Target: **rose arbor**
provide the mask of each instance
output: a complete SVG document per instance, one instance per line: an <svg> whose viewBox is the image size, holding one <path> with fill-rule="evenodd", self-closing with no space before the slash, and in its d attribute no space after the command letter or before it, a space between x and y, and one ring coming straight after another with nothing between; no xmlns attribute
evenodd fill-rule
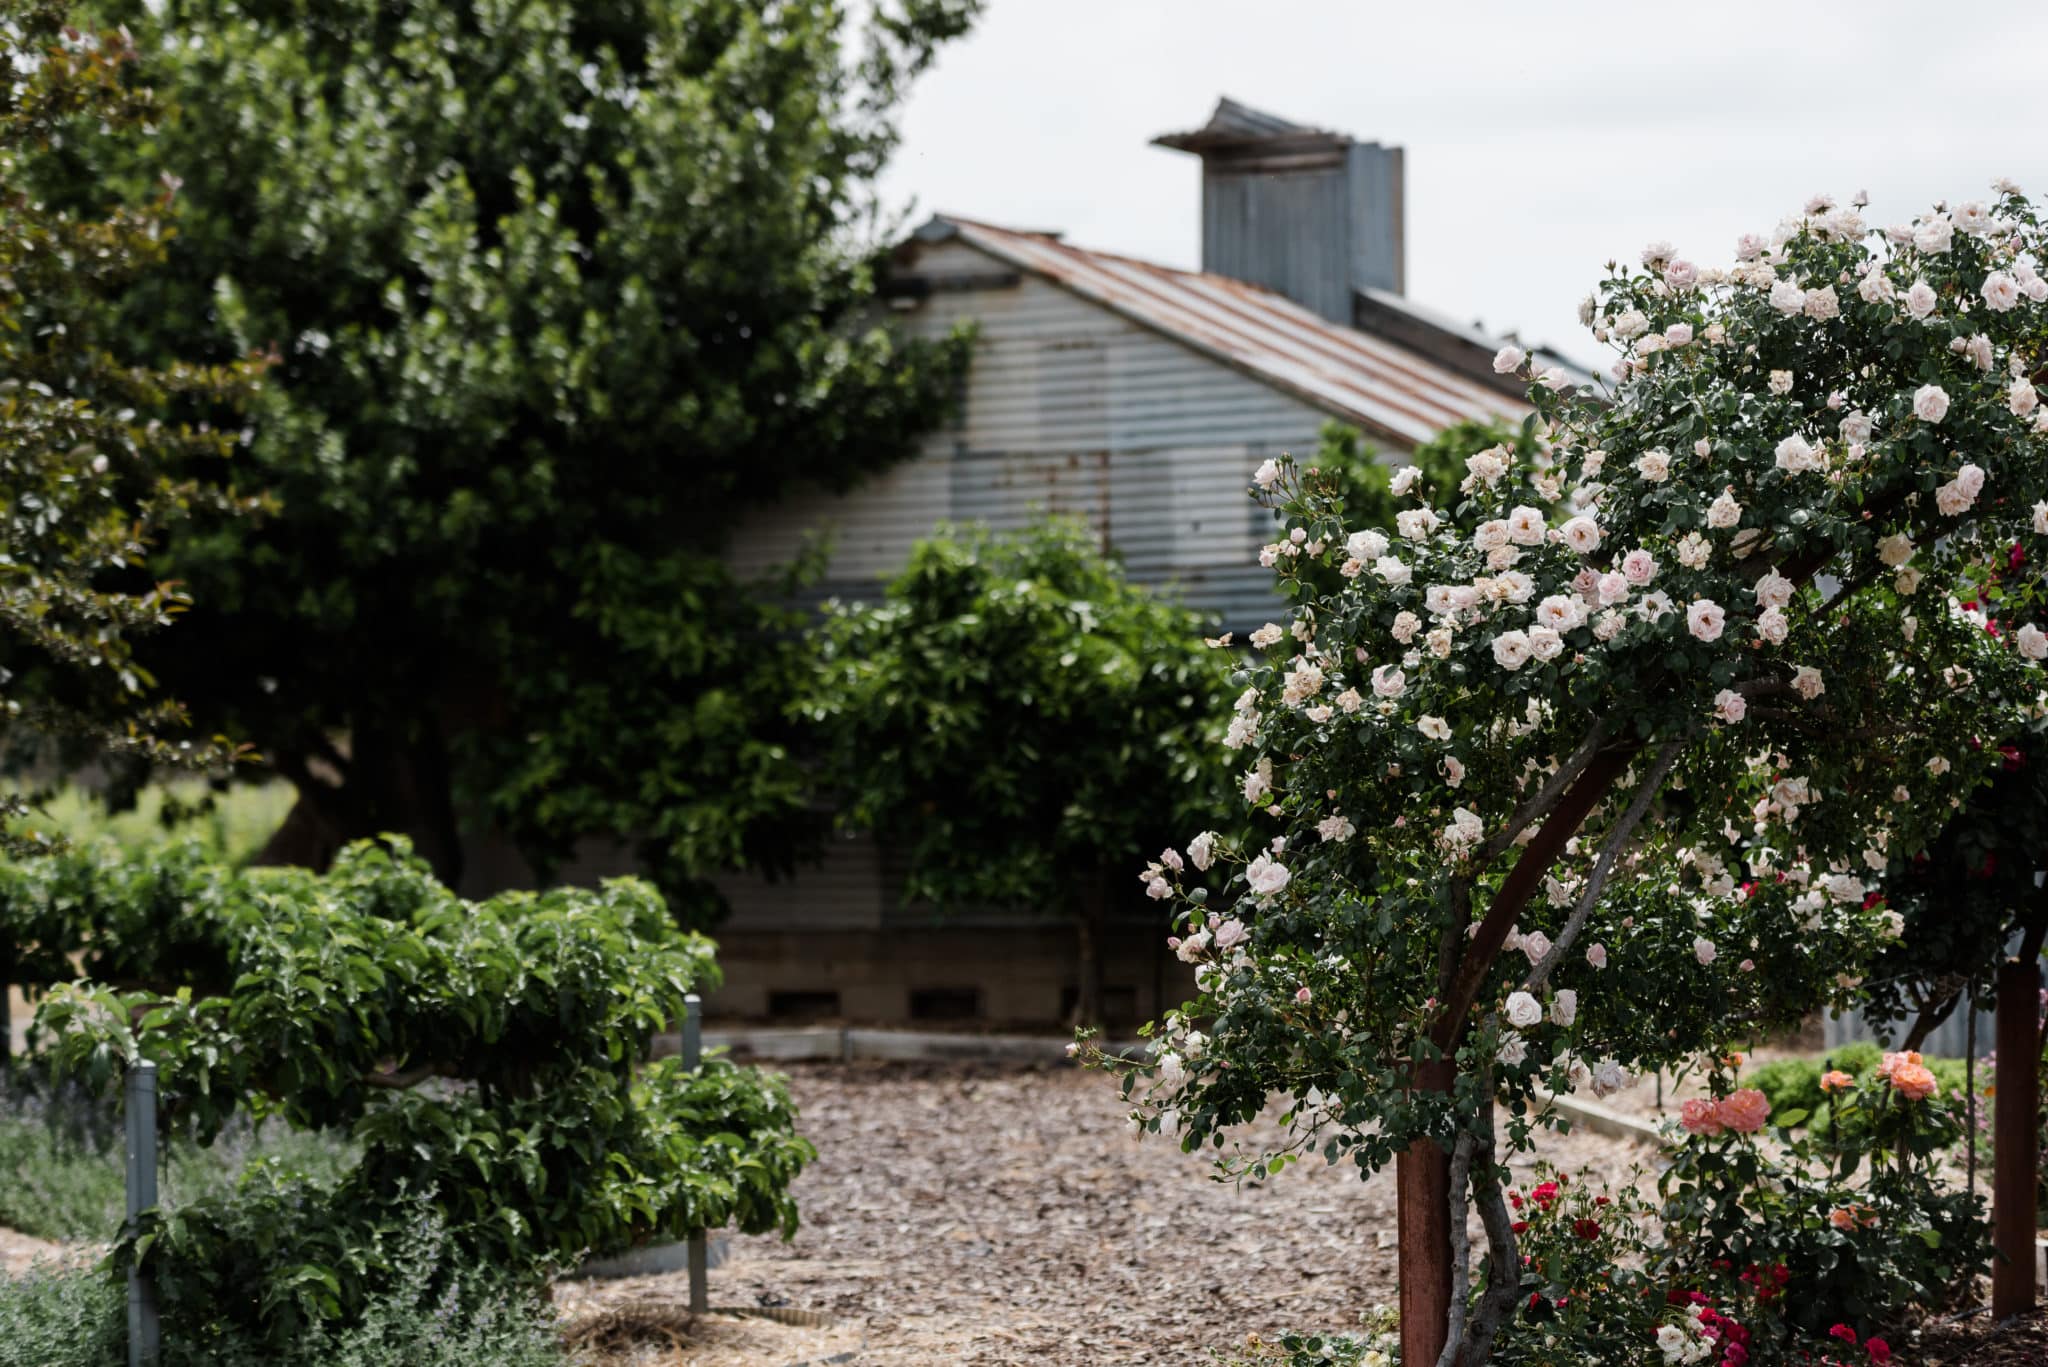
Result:
<svg viewBox="0 0 2048 1367"><path fill-rule="evenodd" d="M1403 1362L1477 1364L1518 1299L1516 1239L1502 1197L1493 1101L1510 1106L1510 1145L1528 1144L1532 1088L1610 1087L1757 1025L1792 1019L1845 987L1898 923L1865 888L1892 850L1914 849L2040 697L2041 632L1989 635L1957 603L1979 597L2013 545L2048 534L2048 441L2031 382L2048 339L2039 219L2016 189L1873 233L1856 208L1818 198L1768 238L1744 237L1729 270L1703 270L1655 243L1638 269L1612 268L1583 316L1620 354L1611 396L1572 394L1558 371L1532 377L1547 452L1526 463L1505 449L1474 455L1455 489L1402 473L1394 527L1351 527L1318 471L1268 463L1254 493L1284 524L1264 557L1299 603L1291 621L1258 631L1227 741L1245 757L1244 795L1265 825L1258 844L1240 850L1204 834L1145 873L1186 914L1177 952L1198 967L1199 998L1160 1023L1153 1061L1126 1079L1141 1125L1218 1147L1277 1092L1289 1097L1285 1146L1230 1160L1275 1169L1307 1152L1400 1171ZM1464 1230L1474 1204L1488 1234L1486 1291L1469 1294ZM2006 582L2002 618L2030 622L2033 588ZM1525 359L1511 346L1496 365L1521 373Z"/></svg>

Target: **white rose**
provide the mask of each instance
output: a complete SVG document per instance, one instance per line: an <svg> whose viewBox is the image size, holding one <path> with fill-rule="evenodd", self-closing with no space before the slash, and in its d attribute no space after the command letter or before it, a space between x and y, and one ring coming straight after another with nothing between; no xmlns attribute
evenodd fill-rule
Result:
<svg viewBox="0 0 2048 1367"><path fill-rule="evenodd" d="M1910 560L1916 549L1910 537L1903 533L1897 533L1879 540L1877 548L1882 563L1889 567L1896 568Z"/></svg>
<svg viewBox="0 0 2048 1367"><path fill-rule="evenodd" d="M1589 554L1600 546L1601 534L1597 522L1591 517L1581 515L1568 520L1560 529L1561 540L1578 554Z"/></svg>
<svg viewBox="0 0 2048 1367"><path fill-rule="evenodd" d="M1577 993L1570 989L1563 989L1554 994L1550 1013L1552 1022L1562 1027L1569 1027L1575 1022L1577 1007Z"/></svg>
<svg viewBox="0 0 2048 1367"><path fill-rule="evenodd" d="M2048 657L2048 634L2032 623L2028 623L2020 628L2016 636L2016 644L2020 653L2027 658L2038 661Z"/></svg>
<svg viewBox="0 0 2048 1367"><path fill-rule="evenodd" d="M1795 434L1782 440L1777 446L1775 452L1775 462L1778 468L1794 473L1822 469L1824 464L1809 443L1801 435Z"/></svg>
<svg viewBox="0 0 2048 1367"><path fill-rule="evenodd" d="M1742 505L1734 499L1731 491L1725 491L1709 505L1707 512L1707 523L1710 528L1723 529L1734 527L1739 523L1742 515Z"/></svg>
<svg viewBox="0 0 2048 1367"><path fill-rule="evenodd" d="M1248 865L1245 874L1248 884L1253 893L1261 897L1269 897L1283 890L1290 880L1291 876L1288 870L1265 854L1261 854Z"/></svg>
<svg viewBox="0 0 2048 1367"><path fill-rule="evenodd" d="M2033 384L2024 377L2015 378L2008 392L2007 407L2015 416L2024 417L2036 409L2039 399L2038 392Z"/></svg>
<svg viewBox="0 0 2048 1367"><path fill-rule="evenodd" d="M1253 482L1261 488L1270 489L1276 484L1280 477L1280 468L1276 461L1268 459L1259 466L1253 476Z"/></svg>
<svg viewBox="0 0 2048 1367"><path fill-rule="evenodd" d="M1397 497L1405 496L1421 477L1422 473L1418 467L1411 465L1400 468L1391 478L1390 489L1393 495Z"/></svg>
<svg viewBox="0 0 2048 1367"><path fill-rule="evenodd" d="M1923 279L1916 279L1905 295L1906 308L1909 314L1917 320L1924 320L1932 315L1938 303L1938 296L1931 286Z"/></svg>
<svg viewBox="0 0 2048 1367"><path fill-rule="evenodd" d="M1423 715L1416 723L1418 731L1429 739L1441 741L1448 740L1451 735L1451 729L1445 719L1431 715Z"/></svg>
<svg viewBox="0 0 2048 1367"><path fill-rule="evenodd" d="M1697 937L1693 943L1693 953L1698 962L1702 965L1711 965L1717 957L1718 952L1716 947L1712 941L1704 937Z"/></svg>
<svg viewBox="0 0 2048 1367"><path fill-rule="evenodd" d="M1526 353L1516 345L1505 345L1493 357L1493 368L1496 373L1511 373L1519 369L1526 359Z"/></svg>
<svg viewBox="0 0 2048 1367"><path fill-rule="evenodd" d="M1985 470L1973 463L1966 463L1958 468L1954 481L1960 491L1973 503L1981 492L1986 478Z"/></svg>
<svg viewBox="0 0 2048 1367"><path fill-rule="evenodd" d="M1723 689L1715 697L1714 715L1723 722L1732 724L1741 722L1746 714L1746 700L1741 694L1729 689Z"/></svg>
<svg viewBox="0 0 2048 1367"><path fill-rule="evenodd" d="M1510 671L1517 670L1530 659L1531 647L1528 636L1521 631L1510 630L1496 637L1492 644L1492 652L1497 664Z"/></svg>
<svg viewBox="0 0 2048 1367"><path fill-rule="evenodd" d="M1557 631L1551 628L1539 625L1530 627L1527 633L1531 658L1541 662L1547 662L1556 658L1563 653L1563 639Z"/></svg>
<svg viewBox="0 0 2048 1367"><path fill-rule="evenodd" d="M1848 414L1838 425L1839 434L1844 441L1853 444L1868 443L1873 431L1873 423L1870 417L1858 409Z"/></svg>
<svg viewBox="0 0 2048 1367"><path fill-rule="evenodd" d="M1945 416L1950 404L1949 396L1940 386L1929 384L1918 389L1913 396L1913 410L1916 417L1930 423L1939 423Z"/></svg>
<svg viewBox="0 0 2048 1367"><path fill-rule="evenodd" d="M1670 458L1667 452L1659 450L1653 450L1640 457L1635 463L1635 468L1642 479L1649 482L1656 483L1665 481L1669 476Z"/></svg>
<svg viewBox="0 0 2048 1367"><path fill-rule="evenodd" d="M1944 216L1937 216L1915 227L1913 242L1916 248L1925 253L1940 254L1949 251L1952 244L1953 223Z"/></svg>
<svg viewBox="0 0 2048 1367"><path fill-rule="evenodd" d="M1778 280L1772 286L1769 293L1769 303L1776 310L1787 317L1801 314L1805 308L1806 298L1805 292L1789 280Z"/></svg>
<svg viewBox="0 0 2048 1367"><path fill-rule="evenodd" d="M1825 321L1838 317L1840 312L1839 301L1833 288L1829 286L1807 292L1804 304L1804 310L1807 316L1818 321Z"/></svg>
<svg viewBox="0 0 2048 1367"><path fill-rule="evenodd" d="M1527 1044L1521 1036L1515 1035L1508 1037L1501 1045L1498 1052L1499 1061L1508 1068L1518 1068L1525 1062L1527 1055Z"/></svg>
<svg viewBox="0 0 2048 1367"><path fill-rule="evenodd" d="M1435 530L1440 520L1433 510L1425 508L1402 511L1396 515L1397 530L1404 539L1415 540L1426 538Z"/></svg>
<svg viewBox="0 0 2048 1367"><path fill-rule="evenodd" d="M1771 606L1760 613L1757 620L1757 631L1760 639L1772 645L1782 644L1789 636L1789 619L1781 607Z"/></svg>
<svg viewBox="0 0 2048 1367"><path fill-rule="evenodd" d="M1760 607L1781 607L1790 603L1795 588L1792 582L1772 569L1759 579L1755 588L1755 597Z"/></svg>
<svg viewBox="0 0 2048 1367"><path fill-rule="evenodd" d="M1217 836L1214 831L1205 831L1189 842L1187 851L1189 860L1198 871L1207 871L1213 861Z"/></svg>
<svg viewBox="0 0 2048 1367"><path fill-rule="evenodd" d="M1404 671L1393 666L1381 665L1373 670L1371 678L1372 687L1375 695L1383 698L1396 699L1403 695L1406 687Z"/></svg>
<svg viewBox="0 0 2048 1367"><path fill-rule="evenodd" d="M1507 998L1504 1009L1504 1014L1511 1025L1518 1029L1527 1029L1541 1023L1544 1015L1542 1007L1530 993L1523 991L1516 991Z"/></svg>
<svg viewBox="0 0 2048 1367"><path fill-rule="evenodd" d="M1400 559L1390 556L1383 556L1376 561L1373 568L1376 574L1390 585L1398 587L1410 584L1413 572Z"/></svg>
<svg viewBox="0 0 2048 1367"><path fill-rule="evenodd" d="M1808 666L1801 666L1796 671L1790 686L1803 698L1811 702L1825 691L1823 679L1818 669Z"/></svg>
<svg viewBox="0 0 2048 1367"><path fill-rule="evenodd" d="M1696 599L1688 606L1686 617L1689 632L1696 638L1704 642L1712 642L1720 637L1725 625L1725 610L1711 599Z"/></svg>
<svg viewBox="0 0 2048 1367"><path fill-rule="evenodd" d="M1980 292L1989 308L1997 312L2007 311L2015 307L2020 297L2020 288L2012 276L2003 271L1995 271L1987 275L1980 288Z"/></svg>

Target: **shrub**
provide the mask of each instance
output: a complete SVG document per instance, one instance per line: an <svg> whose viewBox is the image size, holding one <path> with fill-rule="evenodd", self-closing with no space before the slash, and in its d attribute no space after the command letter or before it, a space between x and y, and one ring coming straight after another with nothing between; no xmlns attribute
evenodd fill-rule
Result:
<svg viewBox="0 0 2048 1367"><path fill-rule="evenodd" d="M400 1257L414 1204L424 1200L445 1225L454 1263L531 1285L552 1267L702 1227L793 1233L798 1215L787 1188L814 1151L794 1133L795 1111L779 1081L718 1059L689 1074L674 1059L639 1068L649 1035L682 1012L685 992L716 975L708 940L675 930L659 897L636 879L466 903L443 888L404 844L351 846L324 877L287 869L230 873L183 853L140 867L100 850L41 859L0 879L0 936L12 932L22 960L52 974L74 957L124 983L56 982L35 1023L55 1069L104 1094L138 1058L157 1063L163 1124L172 1141L213 1147L238 1119L351 1138L361 1158L337 1176L282 1162L253 1165L235 1188L154 1212L115 1248L114 1270L140 1259L157 1278L170 1329L189 1342L247 1340L271 1351L354 1326L406 1284Z"/></svg>
<svg viewBox="0 0 2048 1367"><path fill-rule="evenodd" d="M0 1188L0 1224L45 1239L102 1242L115 1238L125 1212L123 1121L118 1105L74 1086L54 1085L30 1066L17 1065L0 1084L0 1168L12 1179ZM291 1129L280 1122L260 1124L238 1116L210 1147L176 1139L167 1146L159 1193L166 1208L228 1192L248 1164L261 1163L322 1176L331 1182L356 1161L356 1148L341 1134Z"/></svg>
<svg viewBox="0 0 2048 1367"><path fill-rule="evenodd" d="M422 1212L396 1246L393 1290L372 1299L354 1324L341 1328L318 1326L294 1342L277 1346L234 1330L198 1342L174 1333L166 1336L161 1367L562 1367L564 1357L549 1314L534 1294L490 1273L445 1267L454 1249L439 1223ZM118 1367L126 1361L125 1295L117 1284L87 1269L44 1269L17 1280L0 1279L0 1367Z"/></svg>

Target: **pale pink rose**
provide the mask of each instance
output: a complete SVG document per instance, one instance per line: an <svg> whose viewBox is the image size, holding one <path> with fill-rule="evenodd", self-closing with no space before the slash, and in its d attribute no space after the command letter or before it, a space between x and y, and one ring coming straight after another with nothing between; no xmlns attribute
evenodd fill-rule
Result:
<svg viewBox="0 0 2048 1367"><path fill-rule="evenodd" d="M1493 368L1495 372L1504 374L1511 373L1519 369L1526 359L1526 354L1520 347L1512 345L1502 346L1493 359Z"/></svg>
<svg viewBox="0 0 2048 1367"><path fill-rule="evenodd" d="M1597 585L1598 599L1601 606L1609 606L1625 601L1629 594L1630 582L1625 574L1610 572L1600 576Z"/></svg>
<svg viewBox="0 0 2048 1367"><path fill-rule="evenodd" d="M1648 584L1655 577L1657 566L1653 557L1646 549L1638 548L1626 553L1621 562L1622 573L1630 584L1639 586Z"/></svg>
<svg viewBox="0 0 2048 1367"><path fill-rule="evenodd" d="M1754 1133L1762 1128L1770 1112L1770 1104L1762 1092L1751 1087L1735 1091L1716 1105L1716 1118L1725 1129L1738 1133Z"/></svg>
<svg viewBox="0 0 2048 1367"><path fill-rule="evenodd" d="M1746 714L1746 699L1740 694L1730 689L1723 689L1716 696L1714 714L1721 721L1732 724L1741 722Z"/></svg>
<svg viewBox="0 0 2048 1367"><path fill-rule="evenodd" d="M1665 267L1663 272L1665 283L1675 290L1683 290L1691 287L1698 281L1698 270L1694 263L1682 259L1672 261Z"/></svg>
<svg viewBox="0 0 2048 1367"><path fill-rule="evenodd" d="M1221 922L1211 934L1215 948L1220 952L1229 952L1245 942L1249 937L1249 931L1241 921L1234 918Z"/></svg>
<svg viewBox="0 0 2048 1367"><path fill-rule="evenodd" d="M1603 969L1607 966L1608 954L1604 945L1596 942L1587 949L1585 957L1590 966L1596 969Z"/></svg>
<svg viewBox="0 0 2048 1367"><path fill-rule="evenodd" d="M1938 423L1944 418L1949 408L1950 400L1945 390L1938 385L1928 384L1916 390L1913 399L1913 408L1916 417L1930 423Z"/></svg>
<svg viewBox="0 0 2048 1367"><path fill-rule="evenodd" d="M1680 1123L1687 1132L1696 1135L1711 1137L1720 1135L1723 1131L1723 1125L1714 1101L1706 1098L1692 1098L1684 1101L1681 1107Z"/></svg>
<svg viewBox="0 0 2048 1367"><path fill-rule="evenodd" d="M1686 617L1689 632L1696 638L1704 642L1712 642L1720 637L1725 625L1725 611L1711 599L1697 599L1688 606Z"/></svg>
<svg viewBox="0 0 2048 1367"><path fill-rule="evenodd" d="M1704 937L1696 937L1692 947L1695 958L1703 966L1712 964L1717 957L1718 952L1716 947L1712 941Z"/></svg>
<svg viewBox="0 0 2048 1367"><path fill-rule="evenodd" d="M1302 986L1297 991L1295 995L1295 999L1297 1003L1306 1004L1312 1000L1312 993L1310 988L1306 986Z"/></svg>
<svg viewBox="0 0 2048 1367"><path fill-rule="evenodd" d="M1589 554L1600 546L1601 532L1597 522L1591 517L1580 515L1570 519L1560 529L1561 540L1578 554Z"/></svg>
<svg viewBox="0 0 2048 1367"><path fill-rule="evenodd" d="M1664 335L1667 346L1680 347L1691 343L1694 336L1693 328L1688 323L1676 323L1666 329Z"/></svg>
<svg viewBox="0 0 2048 1367"><path fill-rule="evenodd" d="M1916 279L1905 295L1905 300L1908 313L1917 320L1924 320L1933 313L1938 303L1938 297L1932 287L1923 279Z"/></svg>
<svg viewBox="0 0 2048 1367"><path fill-rule="evenodd" d="M1974 463L1966 463L1957 470L1954 482L1961 493L1973 502L1981 492L1986 478L1984 469Z"/></svg>
<svg viewBox="0 0 2048 1367"><path fill-rule="evenodd" d="M1996 312L2008 311L2017 305L2020 295L2020 288L2014 278L2004 271L1994 271L1988 275L1982 283L1980 292L1989 308Z"/></svg>

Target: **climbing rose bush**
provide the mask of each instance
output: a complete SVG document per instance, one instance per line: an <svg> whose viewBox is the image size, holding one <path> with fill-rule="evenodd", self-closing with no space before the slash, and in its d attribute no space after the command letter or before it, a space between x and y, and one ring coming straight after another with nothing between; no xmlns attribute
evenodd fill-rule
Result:
<svg viewBox="0 0 2048 1367"><path fill-rule="evenodd" d="M1871 881L1987 775L2001 737L2042 712L2040 661L2048 652L2032 585L1999 570L2048 548L2048 419L2034 386L2048 332L2040 218L2016 188L1873 230L1856 204L1817 198L1769 234L1743 237L1727 267L1702 267L1661 242L1607 274L1581 313L1615 355L1611 388L1596 394L1506 348L1495 365L1531 379L1533 441L1473 455L1455 486L1399 471L1392 525L1352 526L1329 479L1285 459L1260 466L1250 492L1278 524L1262 556L1294 610L1251 634L1228 732L1257 836L1240 845L1205 830L1152 861L1139 877L1180 915L1173 950L1197 969L1198 997L1157 1023L1153 1056L1125 1074L1136 1125L1216 1147L1281 1093L1285 1139L1224 1152L1232 1169L1276 1168L1310 1151L1373 1171L1404 1150L1450 1153L1452 1241L1462 1243L1468 1187L1486 1222L1492 1266L1516 1266L1514 1234L1500 1194L1491 1101L1509 1103L1511 1147L1527 1145L1536 1088L1611 1090L1653 1067L1839 998L1901 926ZM1474 1362L1517 1297L1501 1283L1466 1316L1462 1245L1450 1332ZM1729 1119L1763 1123L1744 1102Z"/></svg>

